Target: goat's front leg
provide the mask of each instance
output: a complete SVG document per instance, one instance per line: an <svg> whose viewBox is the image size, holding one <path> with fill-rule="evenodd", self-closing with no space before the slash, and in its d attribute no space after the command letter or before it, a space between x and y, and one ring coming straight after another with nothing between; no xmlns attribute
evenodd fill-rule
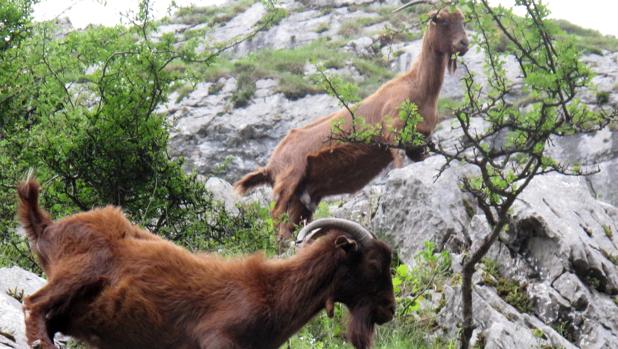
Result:
<svg viewBox="0 0 618 349"><path fill-rule="evenodd" d="M219 331L210 331L209 333L205 334L202 338L200 342L200 349L245 349L247 348L239 345L229 337L223 333Z"/></svg>
<svg viewBox="0 0 618 349"><path fill-rule="evenodd" d="M306 191L301 197L294 195L291 200L288 207L289 221L293 226L301 223L306 220L306 221L310 221L316 208L320 201L319 199L315 200L313 197L312 199Z"/></svg>
<svg viewBox="0 0 618 349"><path fill-rule="evenodd" d="M26 333L27 343L31 348L50 349L56 348L53 342L53 334L49 334L46 317L46 312L45 307L41 304L35 303L32 301L32 297L25 298L23 307L25 320ZM32 296L43 294L47 292L47 286L37 292Z"/></svg>
<svg viewBox="0 0 618 349"><path fill-rule="evenodd" d="M60 275L57 277L51 277L47 285L24 300L24 309L27 341L30 346L45 349L55 348L53 341L54 334L57 330L51 326L54 320L61 317L71 310L72 305L78 302L90 299L96 296L101 290L106 282L104 278L75 271L69 272L60 267L55 275Z"/></svg>

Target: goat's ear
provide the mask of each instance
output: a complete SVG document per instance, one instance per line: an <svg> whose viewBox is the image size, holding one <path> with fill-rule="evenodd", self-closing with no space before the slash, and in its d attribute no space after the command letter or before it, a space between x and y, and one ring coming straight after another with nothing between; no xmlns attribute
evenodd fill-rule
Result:
<svg viewBox="0 0 618 349"><path fill-rule="evenodd" d="M439 17L438 19L439 11L437 10L432 10L428 15L430 22L435 24L439 22Z"/></svg>
<svg viewBox="0 0 618 349"><path fill-rule="evenodd" d="M342 236L338 236L335 240L335 245L337 248L341 248L345 251L348 252L357 251L358 247L358 245L356 241L352 240L345 236L341 235Z"/></svg>

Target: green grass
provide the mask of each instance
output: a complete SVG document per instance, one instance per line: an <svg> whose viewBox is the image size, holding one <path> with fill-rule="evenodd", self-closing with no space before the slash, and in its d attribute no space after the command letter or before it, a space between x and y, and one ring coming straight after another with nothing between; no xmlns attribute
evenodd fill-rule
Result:
<svg viewBox="0 0 618 349"><path fill-rule="evenodd" d="M171 23L175 23L191 25L195 25L203 23L207 23L211 26L229 21L231 19L241 12L243 12L256 2L255 0L238 0L233 2L228 6L209 6L205 7L197 6L191 6L178 9L170 21Z"/></svg>
<svg viewBox="0 0 618 349"><path fill-rule="evenodd" d="M195 86L192 84L185 84L181 86L175 91L179 94L178 95L175 102L179 103L184 99L189 96L190 93L194 91Z"/></svg>
<svg viewBox="0 0 618 349"><path fill-rule="evenodd" d="M600 54L602 50L614 51L618 51L618 37L608 35L604 35L597 31L596 30L583 28L565 20L555 20L554 22L566 33L575 37L577 45L585 51L589 53L595 53Z"/></svg>
<svg viewBox="0 0 618 349"><path fill-rule="evenodd" d="M488 258L483 258L484 269L483 280L486 285L495 287L497 294L505 301L523 313L531 313L533 306L533 302L529 297L526 290L526 286L514 280L500 274L497 262Z"/></svg>
<svg viewBox="0 0 618 349"><path fill-rule="evenodd" d="M247 106L254 95L256 90L256 81L251 73L242 72L237 78L237 86L231 97L231 101L234 107L239 108Z"/></svg>
<svg viewBox="0 0 618 349"><path fill-rule="evenodd" d="M216 81L222 77L235 77L238 82L237 90L234 94L233 103L238 106L246 105L253 95L255 82L260 79L269 78L275 79L279 82L276 92L283 93L288 99L297 99L312 94L323 93L323 90L312 77L305 75L305 67L312 62L316 62L328 69L342 69L346 64L350 64L363 75L363 79L360 83L361 96L366 96L372 93L383 83L394 76L393 72L388 68L386 62L379 58L372 59L364 58L350 58L349 54L340 47L341 43L330 42L325 40L319 40L307 45L290 49L265 49L257 51L234 61L222 59L200 73L208 81ZM174 69L183 69L176 65Z"/></svg>
<svg viewBox="0 0 618 349"><path fill-rule="evenodd" d="M439 117L443 118L448 116L452 116L454 112L459 104L460 103L456 100L447 98L440 98L438 101L438 111Z"/></svg>
<svg viewBox="0 0 618 349"><path fill-rule="evenodd" d="M342 23L337 33L347 39L355 37L361 34L363 28L367 26L375 24L384 21L380 16L374 16L368 17L359 18L348 20Z"/></svg>
<svg viewBox="0 0 618 349"><path fill-rule="evenodd" d="M306 349L322 348L327 349L351 349L352 345L345 340L347 311L342 306L337 305L334 319L330 319L323 312L311 321L298 333L289 339L281 348ZM457 347L455 340L441 337L431 340L426 337L432 331L418 323L411 321L396 319L384 325L375 328L373 349L448 349Z"/></svg>

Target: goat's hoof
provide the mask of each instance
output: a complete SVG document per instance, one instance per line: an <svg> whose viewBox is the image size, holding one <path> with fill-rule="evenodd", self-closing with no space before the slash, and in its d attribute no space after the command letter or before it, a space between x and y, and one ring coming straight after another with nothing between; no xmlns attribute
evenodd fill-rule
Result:
<svg viewBox="0 0 618 349"><path fill-rule="evenodd" d="M33 349L56 349L56 347L53 343L53 342L46 340L37 339L30 344L30 347Z"/></svg>
<svg viewBox="0 0 618 349"><path fill-rule="evenodd" d="M419 162L424 160L428 157L428 153L427 153L425 148L423 147L417 147L413 148L405 149L406 155L411 161L415 162Z"/></svg>

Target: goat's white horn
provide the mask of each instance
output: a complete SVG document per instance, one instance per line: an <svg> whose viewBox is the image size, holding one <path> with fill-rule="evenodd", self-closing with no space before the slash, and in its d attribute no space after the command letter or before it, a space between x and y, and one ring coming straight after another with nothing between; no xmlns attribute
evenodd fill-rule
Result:
<svg viewBox="0 0 618 349"><path fill-rule="evenodd" d="M436 1L426 0L419 0L415 1L411 1L401 6L393 11L393 13L395 13L405 9L412 6L420 4L436 4Z"/></svg>
<svg viewBox="0 0 618 349"><path fill-rule="evenodd" d="M297 237L296 244L300 245L312 239L318 235L324 230L320 228L330 227L342 229L354 237L355 240L362 246L367 241L371 239L375 239L375 236L361 225L355 222L349 220L338 218L322 218L314 221L302 228Z"/></svg>

